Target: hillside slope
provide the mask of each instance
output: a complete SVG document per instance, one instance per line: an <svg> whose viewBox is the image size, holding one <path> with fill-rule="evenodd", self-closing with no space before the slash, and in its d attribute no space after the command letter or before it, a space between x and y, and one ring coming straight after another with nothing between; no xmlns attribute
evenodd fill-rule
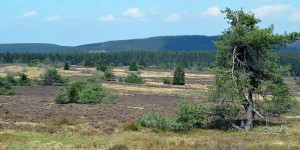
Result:
<svg viewBox="0 0 300 150"><path fill-rule="evenodd" d="M216 50L216 47L212 44L214 43L212 42L217 40L217 36L213 36L191 35L187 35L185 36L167 36L153 37L142 39L121 40L115 41L109 41L107 42L90 44L78 46L77 48L93 50L118 51L133 50L172 50L176 51L191 50Z"/></svg>
<svg viewBox="0 0 300 150"><path fill-rule="evenodd" d="M8 52L6 51L13 52L51 52L66 51L71 49L72 47L65 46L61 46L53 44L41 43L17 43L13 44L0 44L0 52Z"/></svg>

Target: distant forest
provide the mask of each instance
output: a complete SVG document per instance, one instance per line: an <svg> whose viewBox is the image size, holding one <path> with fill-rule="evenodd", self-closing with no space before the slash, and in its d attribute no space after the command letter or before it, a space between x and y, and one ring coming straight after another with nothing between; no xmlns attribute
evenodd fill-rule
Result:
<svg viewBox="0 0 300 150"><path fill-rule="evenodd" d="M141 67L152 68L169 69L173 69L177 65L181 65L187 68L191 69L204 70L213 66L214 66L214 59L215 51L124 51L122 52L113 52L105 53L105 64L113 66L128 66L132 59L136 59ZM100 61L101 57L100 58L101 53L71 52L73 53L30 53L26 52L18 53L11 53L7 52L5 53L0 53L0 63L27 63L29 64L33 62L46 63L44 64L55 63L68 62L73 65L87 65L93 67ZM300 53L293 51L282 51L278 52L279 57L278 62L284 66L291 65L291 76L300 76Z"/></svg>
<svg viewBox="0 0 300 150"><path fill-rule="evenodd" d="M0 44L0 52L49 52L90 52L105 51L109 52L114 51L127 51L131 50L154 51L162 51L166 50L177 51L205 50L216 50L216 48L212 42L217 40L218 36L189 35L183 35L181 36L164 36L141 39L122 40L102 42L77 46L61 46L53 44L35 43L30 43L8 44Z"/></svg>
<svg viewBox="0 0 300 150"><path fill-rule="evenodd" d="M109 52L132 51L188 51L203 50L208 51L213 50L217 50L213 43L213 42L218 40L218 36L191 35L184 35L180 36L165 36L153 37L142 39L121 40L113 41L102 42L77 46L61 46L53 44L35 43L30 43L8 44L0 44L0 52L47 52L45 53L52 52L95 52L104 51ZM283 47L282 50L300 51L300 40L290 44L286 47Z"/></svg>

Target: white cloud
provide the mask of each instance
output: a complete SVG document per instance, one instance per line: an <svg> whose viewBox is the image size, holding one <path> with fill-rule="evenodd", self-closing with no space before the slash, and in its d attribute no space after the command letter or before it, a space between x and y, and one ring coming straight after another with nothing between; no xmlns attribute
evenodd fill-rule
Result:
<svg viewBox="0 0 300 150"><path fill-rule="evenodd" d="M260 17L264 18L262 17L274 16L274 14L282 12L289 10L293 8L292 5L269 5L261 7L254 9L252 9L251 12L253 12L256 16Z"/></svg>
<svg viewBox="0 0 300 150"><path fill-rule="evenodd" d="M102 16L100 19L100 20L106 22L111 22L119 20L118 19L118 18L111 14L105 16Z"/></svg>
<svg viewBox="0 0 300 150"><path fill-rule="evenodd" d="M46 16L45 21L53 22L62 20L62 17L60 16L50 16L48 17L47 18Z"/></svg>
<svg viewBox="0 0 300 150"><path fill-rule="evenodd" d="M202 15L207 16L215 16L216 17L221 15L222 14L219 7L215 6L213 6L211 7L207 9L206 9L204 13L202 13Z"/></svg>
<svg viewBox="0 0 300 150"><path fill-rule="evenodd" d="M300 10L297 10L293 12L288 18L289 21L300 21Z"/></svg>
<svg viewBox="0 0 300 150"><path fill-rule="evenodd" d="M180 13L171 13L173 14L169 14L165 19L166 22L177 22L182 20L183 18L182 14Z"/></svg>
<svg viewBox="0 0 300 150"><path fill-rule="evenodd" d="M26 12L20 17L24 18L28 18L33 17L37 15L38 15L37 11L33 11L35 10L27 12Z"/></svg>
<svg viewBox="0 0 300 150"><path fill-rule="evenodd" d="M135 18L143 17L144 15L142 11L138 8L130 8L126 10L123 14L123 16Z"/></svg>

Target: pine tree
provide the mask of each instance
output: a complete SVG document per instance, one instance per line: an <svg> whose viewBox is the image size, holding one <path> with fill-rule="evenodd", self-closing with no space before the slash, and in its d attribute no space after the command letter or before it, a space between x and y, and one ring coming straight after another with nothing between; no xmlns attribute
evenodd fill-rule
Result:
<svg viewBox="0 0 300 150"><path fill-rule="evenodd" d="M245 129L249 129L253 128L254 113L263 118L270 115L278 115L285 112L295 104L295 100L292 95L287 86L283 81L281 74L285 69L277 64L278 57L273 50L299 39L300 33L293 33L280 35L273 33L274 27L273 25L264 29L259 28L257 24L262 21L254 17L254 14L241 11L233 11L228 8L222 13L225 13L231 27L224 31L217 42L214 43L218 49L216 57L216 62L217 66L213 70L215 74L215 83L210 87L209 94L212 100L221 106L225 106L226 104L226 110L231 110L231 108L241 108L241 105L245 112ZM234 117L223 114L220 116L224 119L229 119L225 117Z"/></svg>
<svg viewBox="0 0 300 150"><path fill-rule="evenodd" d="M65 62L64 66L64 70L70 70L68 62Z"/></svg>
<svg viewBox="0 0 300 150"><path fill-rule="evenodd" d="M138 71L138 65L137 61L133 59L132 61L131 59L131 62L129 66L129 71Z"/></svg>
<svg viewBox="0 0 300 150"><path fill-rule="evenodd" d="M185 85L185 74L184 70L182 66L178 66L178 68L177 66L174 72L173 81L173 83L171 84L176 85Z"/></svg>

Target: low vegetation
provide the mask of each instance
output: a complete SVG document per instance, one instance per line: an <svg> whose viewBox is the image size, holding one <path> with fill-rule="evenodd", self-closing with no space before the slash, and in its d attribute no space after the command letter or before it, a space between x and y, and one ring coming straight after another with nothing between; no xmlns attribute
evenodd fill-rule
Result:
<svg viewBox="0 0 300 150"><path fill-rule="evenodd" d="M185 74L184 70L182 66L177 66L174 72L173 80L172 84L175 85L185 85Z"/></svg>
<svg viewBox="0 0 300 150"><path fill-rule="evenodd" d="M52 68L53 69L47 68L46 68L44 73L42 77L43 83L43 85L49 86L58 85L66 85L68 83L68 79L61 76L56 69Z"/></svg>
<svg viewBox="0 0 300 150"><path fill-rule="evenodd" d="M90 103L96 104L98 103L111 101L115 99L115 96L107 92L106 91L100 83L93 79L88 79L90 80L81 80L72 82L66 89L61 91L55 96L54 101L55 103L62 104L72 103L87 104L92 104Z"/></svg>
<svg viewBox="0 0 300 150"><path fill-rule="evenodd" d="M11 84L11 80L10 79L12 78L1 78L0 76L0 95L15 95L16 92L16 88Z"/></svg>
<svg viewBox="0 0 300 150"><path fill-rule="evenodd" d="M125 79L124 80L125 83L138 84L142 84L146 82L142 79L143 78L138 75L134 73L129 73Z"/></svg>

